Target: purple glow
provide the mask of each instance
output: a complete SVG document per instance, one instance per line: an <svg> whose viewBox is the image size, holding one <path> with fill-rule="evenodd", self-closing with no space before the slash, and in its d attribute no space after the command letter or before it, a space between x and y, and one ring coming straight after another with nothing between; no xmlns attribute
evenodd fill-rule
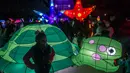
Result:
<svg viewBox="0 0 130 73"><path fill-rule="evenodd" d="M92 57L94 60L101 60L101 58L99 54L93 54Z"/></svg>
<svg viewBox="0 0 130 73"><path fill-rule="evenodd" d="M108 49L104 46L102 45L100 47L99 45L99 50L100 52L104 52Z"/></svg>
<svg viewBox="0 0 130 73"><path fill-rule="evenodd" d="M94 44L96 42L94 40L90 40L89 43L90 44Z"/></svg>
<svg viewBox="0 0 130 73"><path fill-rule="evenodd" d="M68 5L68 7L71 7L71 5Z"/></svg>
<svg viewBox="0 0 130 73"><path fill-rule="evenodd" d="M55 9L58 13L59 12L62 10L66 10L73 9L74 5L74 4L73 0L54 0L54 4L56 5Z"/></svg>

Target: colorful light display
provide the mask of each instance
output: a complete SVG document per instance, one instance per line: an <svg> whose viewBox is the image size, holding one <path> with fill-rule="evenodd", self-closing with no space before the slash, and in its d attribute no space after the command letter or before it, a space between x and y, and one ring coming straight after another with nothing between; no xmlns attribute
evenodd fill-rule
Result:
<svg viewBox="0 0 130 73"><path fill-rule="evenodd" d="M81 0L77 0L76 3L76 4L74 8L75 9L69 10L65 10L64 13L65 15L73 19L74 18L79 19L77 20L83 21L84 19L85 18L94 10L96 6L94 6L87 8L83 8L81 2Z"/></svg>
<svg viewBox="0 0 130 73"><path fill-rule="evenodd" d="M54 0L55 8L55 10L57 13L61 11L62 10L66 10L73 9L74 5L74 1L72 0Z"/></svg>
<svg viewBox="0 0 130 73"><path fill-rule="evenodd" d="M96 69L99 70L101 70L107 72L114 72L118 70L119 66L115 66L114 64L114 60L120 58L122 55L122 48L121 43L117 41L110 38L104 37L90 37L92 38L84 39L83 41L82 48L80 50L79 54L75 56L72 57L73 62L77 65L79 66L83 65L87 65L91 66Z"/></svg>
<svg viewBox="0 0 130 73"><path fill-rule="evenodd" d="M54 8L58 17L58 20L62 20L60 19L67 20L68 18L68 17L60 12L60 11L64 10L68 10L73 9L74 5L74 1L72 0L54 0L54 7L56 8Z"/></svg>
<svg viewBox="0 0 130 73"><path fill-rule="evenodd" d="M59 0L51 0L50 3L50 14L48 15L45 14L35 10L33 11L40 16L44 17L40 19L45 20L48 20L50 24L54 23L54 21L57 21L61 19L65 20L69 20L67 19L69 18L64 15L62 15L64 14L60 12L61 10L72 9L74 5L73 0L61 0L63 1ZM55 4L54 5L54 3L55 3ZM43 19L43 18L44 18L45 19Z"/></svg>
<svg viewBox="0 0 130 73"><path fill-rule="evenodd" d="M51 0L50 5L50 16L48 16L49 18L49 22L52 23L57 19L56 13L54 9L54 2L55 1Z"/></svg>
<svg viewBox="0 0 130 73"><path fill-rule="evenodd" d="M49 22L50 24L54 22L57 18L56 13L54 9L54 4L53 0L51 0L50 3L50 14L48 15L38 11L34 10L33 11L40 16L42 16L40 19L39 17L40 21L43 20L49 20Z"/></svg>

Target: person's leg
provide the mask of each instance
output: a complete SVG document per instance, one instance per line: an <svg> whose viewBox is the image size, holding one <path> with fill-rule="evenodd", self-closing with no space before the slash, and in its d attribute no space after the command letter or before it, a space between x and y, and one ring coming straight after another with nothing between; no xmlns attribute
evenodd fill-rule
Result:
<svg viewBox="0 0 130 73"><path fill-rule="evenodd" d="M36 67L35 69L35 73L44 73L44 67Z"/></svg>
<svg viewBox="0 0 130 73"><path fill-rule="evenodd" d="M126 73L126 69L127 68L123 67L123 71L121 72Z"/></svg>
<svg viewBox="0 0 130 73"><path fill-rule="evenodd" d="M47 64L49 65L46 65L44 69L44 73L49 73L50 72L51 64Z"/></svg>

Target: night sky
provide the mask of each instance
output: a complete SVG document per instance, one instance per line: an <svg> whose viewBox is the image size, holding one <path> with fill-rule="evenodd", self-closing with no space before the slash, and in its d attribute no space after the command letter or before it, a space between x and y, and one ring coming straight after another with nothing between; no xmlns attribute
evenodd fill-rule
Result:
<svg viewBox="0 0 130 73"><path fill-rule="evenodd" d="M48 12L49 8L48 10L49 6L49 0L0 0L0 16L24 16L33 15L32 9L33 10L35 9L43 12ZM130 0L82 0L83 6L83 7L87 7L87 5L90 4L96 4L98 8L104 7L102 8L106 9L111 9L116 10L122 12L129 12L130 10ZM84 4L84 3L88 3L88 4Z"/></svg>

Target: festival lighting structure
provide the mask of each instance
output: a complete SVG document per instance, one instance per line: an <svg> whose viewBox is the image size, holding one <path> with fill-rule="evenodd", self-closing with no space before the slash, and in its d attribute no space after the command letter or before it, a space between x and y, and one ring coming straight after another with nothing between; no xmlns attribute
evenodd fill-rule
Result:
<svg viewBox="0 0 130 73"><path fill-rule="evenodd" d="M83 21L84 19L85 18L94 10L96 6L94 6L87 8L83 8L81 2L81 0L77 0L76 3L75 7L73 8L75 9L70 10L66 10L61 12L63 13L67 16L73 19L74 18L76 18L78 20Z"/></svg>
<svg viewBox="0 0 130 73"><path fill-rule="evenodd" d="M40 11L33 10L35 13L41 16L43 16L43 13L39 12Z"/></svg>
<svg viewBox="0 0 130 73"><path fill-rule="evenodd" d="M50 23L53 23L57 18L56 14L55 16L54 4L53 0L51 0L50 5L50 14L49 19Z"/></svg>
<svg viewBox="0 0 130 73"><path fill-rule="evenodd" d="M55 16L54 4L53 0L51 0L50 5L50 13L51 14L47 15L38 11L34 10L33 11L40 16L42 16L42 18L40 20L48 19L50 24L54 22L57 18L56 14Z"/></svg>

